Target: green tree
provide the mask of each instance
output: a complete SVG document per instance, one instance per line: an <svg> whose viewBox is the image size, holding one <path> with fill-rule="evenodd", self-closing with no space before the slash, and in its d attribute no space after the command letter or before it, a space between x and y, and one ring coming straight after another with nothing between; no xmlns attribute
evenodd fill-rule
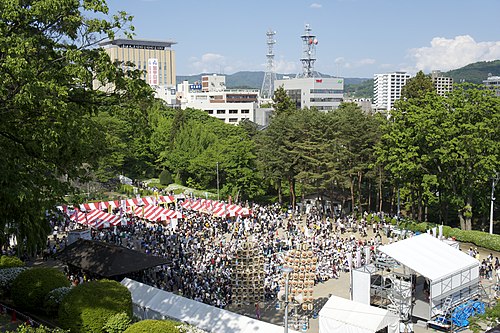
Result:
<svg viewBox="0 0 500 333"><path fill-rule="evenodd" d="M444 98L430 91L424 95L398 102L395 109L391 111L391 119L384 128L384 133L378 151L379 160L386 168L405 191L413 216L422 219L422 208L433 202L439 201L439 211L456 211L462 229L472 229L472 216L479 216L484 210L485 204L488 200L489 181L499 167L500 145L500 101L489 91L477 86L467 84L455 86L453 91Z"/></svg>
<svg viewBox="0 0 500 333"><path fill-rule="evenodd" d="M23 2L0 1L0 105L2 120L0 127L0 145L2 153L0 159L0 242L3 246L11 234L17 235L20 250L27 249L31 251L42 248L45 244L49 226L45 219L45 211L55 206L70 189L68 180L77 179L84 174L83 163L95 165L104 141L103 134L95 131L96 125L93 116L112 99L108 97L118 91L125 99L130 87L130 74L114 66L103 50L92 47L102 36L112 38L117 31L128 26L131 18L124 13L119 13L111 18L86 18L86 13L93 12L108 15L108 9L104 1L98 0L79 1L69 0L35 0ZM112 83L116 90L106 93L93 89L96 79L106 85Z"/></svg>
<svg viewBox="0 0 500 333"><path fill-rule="evenodd" d="M279 86L274 93L272 106L273 106L275 115L288 114L292 112L297 109L297 105L295 105L295 104L287 94L283 86Z"/></svg>
<svg viewBox="0 0 500 333"><path fill-rule="evenodd" d="M491 180L496 170L500 170L500 101L491 91L472 84L455 85L453 92L448 95L446 102L446 117L439 125L440 130L443 134L442 140L434 143L437 162L445 177L443 187L446 186L452 194L452 201L458 208L458 216L462 229L470 230L472 226L472 217L480 211L481 203L489 202L488 196Z"/></svg>
<svg viewBox="0 0 500 333"><path fill-rule="evenodd" d="M414 77L409 79L403 87L401 93L401 98L404 100L414 99L414 102L419 100L423 98L427 93L435 93L435 89L434 85L430 76L424 74L423 71L419 71Z"/></svg>

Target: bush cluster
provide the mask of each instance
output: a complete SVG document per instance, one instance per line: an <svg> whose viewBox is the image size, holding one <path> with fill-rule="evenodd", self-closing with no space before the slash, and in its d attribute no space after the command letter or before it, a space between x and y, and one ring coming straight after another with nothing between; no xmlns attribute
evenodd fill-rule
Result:
<svg viewBox="0 0 500 333"><path fill-rule="evenodd" d="M92 333L103 332L103 328L111 317L119 313L124 313L130 318L132 318L132 300L130 292L126 287L115 281L104 280L94 281L81 284L73 288L64 298L59 308L59 321L62 328L68 329L73 333L84 332Z"/></svg>
<svg viewBox="0 0 500 333"><path fill-rule="evenodd" d="M152 332L173 333L180 333L178 326L181 324L179 322L168 320L142 320L130 326L124 333L148 333Z"/></svg>
<svg viewBox="0 0 500 333"><path fill-rule="evenodd" d="M106 323L103 327L103 332L110 333L123 333L131 324L131 319L128 314L122 312L114 315L110 317L109 318Z"/></svg>
<svg viewBox="0 0 500 333"><path fill-rule="evenodd" d="M64 274L57 269L53 268L38 267L27 269L20 273L12 283L11 292L12 299L16 305L22 309L39 313L42 311L45 298L52 290L62 287L69 287L70 283Z"/></svg>
<svg viewBox="0 0 500 333"><path fill-rule="evenodd" d="M13 256L9 256L3 255L0 258L0 269L5 268L20 267L24 267L25 265L23 261L17 257Z"/></svg>
<svg viewBox="0 0 500 333"><path fill-rule="evenodd" d="M160 173L159 177L159 181L161 185L168 185L172 183L173 181L172 176L169 171L165 170L164 170Z"/></svg>

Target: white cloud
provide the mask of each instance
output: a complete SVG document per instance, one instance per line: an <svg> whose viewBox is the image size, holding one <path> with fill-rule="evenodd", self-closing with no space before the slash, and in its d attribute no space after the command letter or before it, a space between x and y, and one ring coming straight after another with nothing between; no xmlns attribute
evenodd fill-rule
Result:
<svg viewBox="0 0 500 333"><path fill-rule="evenodd" d="M337 66L341 68L348 69L360 68L360 67L372 65L376 63L375 59L369 58L365 58L358 60L349 61L347 60L343 57L339 57L334 60L334 62Z"/></svg>
<svg viewBox="0 0 500 333"><path fill-rule="evenodd" d="M322 5L318 3L312 3L310 6L310 8L317 9L322 8Z"/></svg>
<svg viewBox="0 0 500 333"><path fill-rule="evenodd" d="M453 39L448 39L441 37L436 37L432 39L430 47L422 47L409 50L408 55L414 60L416 71L421 70L425 72L433 70L446 70L456 69L475 62L482 61L490 61L500 59L500 41L484 42L477 42L469 35L457 36Z"/></svg>
<svg viewBox="0 0 500 333"><path fill-rule="evenodd" d="M223 55L212 53L204 53L200 58L196 57L190 57L190 63L191 70L195 73L209 73L211 72L218 73L222 70L226 70L226 59Z"/></svg>
<svg viewBox="0 0 500 333"><path fill-rule="evenodd" d="M289 74L298 73L299 71L299 64L295 61L290 61L283 59L285 58L281 58L277 60L276 59L274 64L275 66L275 72L278 73Z"/></svg>
<svg viewBox="0 0 500 333"><path fill-rule="evenodd" d="M356 63L360 66L371 65L376 63L375 59L367 58L365 58L360 60Z"/></svg>

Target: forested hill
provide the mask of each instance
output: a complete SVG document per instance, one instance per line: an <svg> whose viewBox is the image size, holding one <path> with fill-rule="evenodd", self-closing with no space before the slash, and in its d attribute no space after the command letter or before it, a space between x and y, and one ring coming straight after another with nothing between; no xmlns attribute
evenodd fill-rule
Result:
<svg viewBox="0 0 500 333"><path fill-rule="evenodd" d="M446 72L445 75L453 78L454 82L458 83L463 81L479 84L483 82L488 76L489 73L495 76L500 76L500 60L494 60L496 61L482 62L478 62L464 66L464 67Z"/></svg>
<svg viewBox="0 0 500 333"><path fill-rule="evenodd" d="M262 71L241 71L233 74L226 74L226 86L229 88L242 88L261 89L264 76L265 73ZM177 83L182 83L185 79L191 83L193 83L197 81L201 81L201 77L204 75L210 75L212 74L203 73L202 74L187 76L176 76ZM346 85L354 84L358 84L366 80L366 78L343 78ZM277 74L277 79L282 79L283 76L296 77L296 72L291 74ZM326 78L334 76L326 74L321 73L321 76ZM224 75L223 73L218 75Z"/></svg>

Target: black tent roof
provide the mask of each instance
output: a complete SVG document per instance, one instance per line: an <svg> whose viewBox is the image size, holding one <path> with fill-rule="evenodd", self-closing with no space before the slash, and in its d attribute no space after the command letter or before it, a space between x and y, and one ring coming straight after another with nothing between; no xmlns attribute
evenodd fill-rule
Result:
<svg viewBox="0 0 500 333"><path fill-rule="evenodd" d="M55 258L69 265L74 266L90 273L110 278L111 277L123 275L139 271L164 264L170 263L170 261L164 258L149 255L119 246L92 240L79 239L71 244L55 255Z"/></svg>

